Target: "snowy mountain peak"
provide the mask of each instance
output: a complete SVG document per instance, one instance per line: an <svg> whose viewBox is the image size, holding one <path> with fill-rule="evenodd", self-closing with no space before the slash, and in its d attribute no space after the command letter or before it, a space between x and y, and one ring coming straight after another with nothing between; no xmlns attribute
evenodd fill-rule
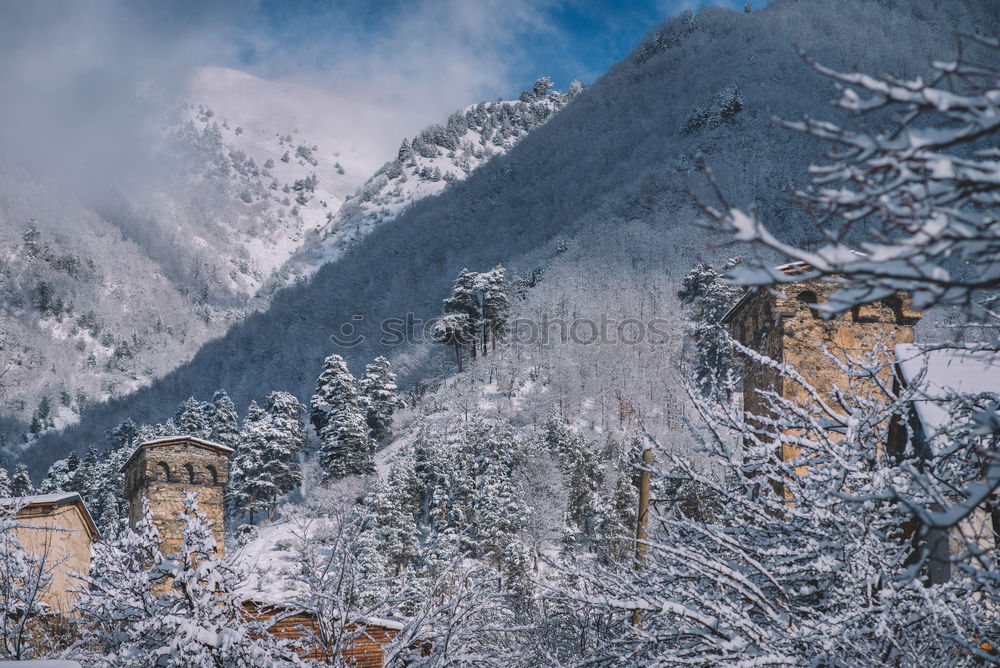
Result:
<svg viewBox="0 0 1000 668"><path fill-rule="evenodd" d="M412 138L403 140L394 159L386 163L353 194L336 213L328 217L327 223L308 239L301 249L283 269L274 287L279 287L285 281L309 275L325 263L335 260L349 245L380 225L396 217L410 205L426 197L439 194L453 181L463 180L476 169L493 158L507 152L530 132L543 124L573 100L583 89L582 83L574 82L566 93L557 91L547 76L537 81L531 90L522 92L517 100L499 100L471 105L451 115L445 123L431 125Z"/></svg>

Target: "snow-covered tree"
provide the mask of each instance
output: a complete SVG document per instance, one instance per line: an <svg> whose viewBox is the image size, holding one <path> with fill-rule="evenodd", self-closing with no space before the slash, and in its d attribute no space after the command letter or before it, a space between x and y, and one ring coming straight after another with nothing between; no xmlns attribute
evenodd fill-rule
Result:
<svg viewBox="0 0 1000 668"><path fill-rule="evenodd" d="M175 562L161 555L147 505L145 519L137 527L137 533L129 532L97 549L91 574L83 579L88 589L80 598L78 608L93 646L81 651L82 658L93 665L126 666L216 667L221 666L289 666L302 664L286 642L272 636L245 610L239 590L243 577L217 556L215 537L204 514L199 512L195 493L186 497L181 518L184 522L183 541ZM169 582L169 590L161 594L151 593L151 585Z"/></svg>
<svg viewBox="0 0 1000 668"><path fill-rule="evenodd" d="M153 520L148 500L143 498L143 515L133 528L127 528L94 544L89 574L77 574L81 581L80 593L74 608L82 623L81 630L86 642L85 649L78 658L86 663L112 665L137 665L141 658L139 654L142 650L135 645L149 616L158 610L159 603L152 588L163 582L164 572L156 568L162 558L159 551L161 541Z"/></svg>
<svg viewBox="0 0 1000 668"><path fill-rule="evenodd" d="M11 481L10 494L14 497L23 497L32 495L34 491L28 470L26 465L22 463L17 465L14 476Z"/></svg>
<svg viewBox="0 0 1000 668"><path fill-rule="evenodd" d="M367 422L370 429L372 438L377 442L384 440L391 434L393 415L395 411L403 406L403 401L397 394L396 376L391 370L389 361L384 357L380 356L366 366L365 374L359 381L359 386L364 399L367 413Z"/></svg>
<svg viewBox="0 0 1000 668"><path fill-rule="evenodd" d="M431 332L433 342L454 347L457 368L461 372L463 368L462 359L462 349L471 343L474 348L476 341L470 332L472 328L469 323L468 315L462 314L449 314L435 320Z"/></svg>
<svg viewBox="0 0 1000 668"><path fill-rule="evenodd" d="M317 380L317 387L310 404L310 414L311 420L322 443L319 450L319 461L327 479L337 479L350 475L366 475L374 472L374 445L369 435L365 408L358 390L357 382L340 355L331 355L326 359L323 371Z"/></svg>
<svg viewBox="0 0 1000 668"><path fill-rule="evenodd" d="M265 412L267 416L263 455L264 473L272 484L272 494L268 501L267 511L269 519L274 520L277 507L278 498L296 489L303 479L296 456L309 442L302 419L306 409L294 396L287 392L275 391L268 396Z"/></svg>
<svg viewBox="0 0 1000 668"><path fill-rule="evenodd" d="M478 334L481 326L482 308L479 291L480 279L478 273L463 269L456 278L453 285L452 294L443 301L445 314L464 316L464 319L455 319L454 323L463 327L462 331L456 332L455 341L468 344L472 358L476 357Z"/></svg>
<svg viewBox="0 0 1000 668"><path fill-rule="evenodd" d="M241 428L239 445L230 460L229 481L226 500L229 512L234 516L246 514L252 525L257 513L267 509L272 498L276 496L274 482L267 473L267 463L265 459L268 451L268 440L271 436L270 431L270 416L252 400Z"/></svg>
<svg viewBox="0 0 1000 668"><path fill-rule="evenodd" d="M362 641L369 618L384 614L389 608L385 567L385 555L379 552L373 533L375 525L365 511L356 512L328 511L321 523L309 518L294 519L296 571L294 576L298 584L295 602L313 614L317 623L315 629L310 631L308 642L335 661L342 660L345 651Z"/></svg>
<svg viewBox="0 0 1000 668"><path fill-rule="evenodd" d="M11 496L11 480L8 472L6 468L0 466L0 498L7 498Z"/></svg>
<svg viewBox="0 0 1000 668"><path fill-rule="evenodd" d="M996 106L1000 94L999 41L994 38L962 37L962 56L958 61L933 63L933 78L908 80L833 71L802 55L817 72L834 80L843 89L838 107L861 116L878 114L877 120L851 128L812 118L783 125L833 144L828 163L811 167L812 186L794 194L820 226L821 245L813 250L784 241L772 231L774 225L721 199L721 206L704 206L704 211L738 242L747 242L802 265L794 276L758 261L734 272L735 279L743 285L779 285L818 278L840 286L819 309L835 315L867 303L895 296L900 290L912 295L914 308L947 307L959 310L968 320L994 328L1000 320L995 291L1000 287L1000 168L995 147L1000 128ZM1000 452L991 449L986 455L985 484L968 490L960 504L969 512L1000 487ZM995 406L979 412L980 430L986 434L1000 433L1000 413ZM962 451L982 450L977 436L955 446ZM984 341L972 346L996 349L995 343Z"/></svg>
<svg viewBox="0 0 1000 668"><path fill-rule="evenodd" d="M207 436L211 429L210 420L211 405L199 401L191 397L181 403L174 417L174 424L180 434L199 436Z"/></svg>
<svg viewBox="0 0 1000 668"><path fill-rule="evenodd" d="M691 661L713 665L738 665L750 659L758 663L841 662L847 665L906 665L928 661L973 666L979 659L975 641L994 631L990 610L995 606L995 576L975 558L955 556L965 576L932 584L922 571L929 561L928 533L917 530L906 505L930 506L939 492L924 486L923 468L934 465L911 443L889 449L889 432L907 412L917 390L910 387L897 395L885 381L889 357L886 345L876 345L856 361L832 359L846 380L842 386L817 389L792 368L740 347L742 355L782 373L783 382L801 388L804 399L789 399L777 392L763 392L768 405L764 415L743 415L742 411L704 395L693 384L689 394L707 428L698 432L704 449L725 472L702 472L667 448L656 448L669 465L657 475L697 483L718 499L710 516L682 513L676 506L656 509L642 569L607 565L574 571L575 587L565 593L567 604L582 614L607 615L625 621L632 612L642 621L640 625L619 624L607 630L598 655L606 665L663 664ZM952 465L940 473L942 485L961 490L979 471ZM912 619L923 619L921 634L912 633ZM982 553L973 541L966 546L966 556ZM797 456L783 459L792 447Z"/></svg>
<svg viewBox="0 0 1000 668"><path fill-rule="evenodd" d="M690 331L694 344L693 374L706 392L711 392L719 381L735 371L735 365L728 344L728 334L721 320L742 294L741 287L724 282L725 275L740 263L737 257L728 261L721 271L706 263L699 264L686 275L678 295L688 312L692 323Z"/></svg>
<svg viewBox="0 0 1000 668"><path fill-rule="evenodd" d="M54 649L45 635L42 620L48 607L41 600L51 583L53 570L60 562L63 557L45 551L38 553L26 550L18 538L17 530L21 523L15 518L19 508L16 504L0 508L0 599L3 603L0 607L0 658L16 660L30 659L45 655Z"/></svg>
<svg viewBox="0 0 1000 668"><path fill-rule="evenodd" d="M209 424L208 435L209 440L236 449L239 439L239 419L233 401L225 391L220 389L214 393L211 404L208 410L208 420Z"/></svg>
<svg viewBox="0 0 1000 668"><path fill-rule="evenodd" d="M483 355L487 353L486 344L487 332L492 340L492 348L495 350L498 337L506 333L509 315L512 308L512 288L506 277L506 270L502 265L498 265L490 271L480 275L480 283L482 296L483 344Z"/></svg>
<svg viewBox="0 0 1000 668"><path fill-rule="evenodd" d="M793 278L762 263L750 264L735 275L745 285L765 285L820 278L839 281L842 285L823 308L836 313L904 291L912 294L917 309L938 305L959 307L975 318L997 319L986 292L1000 287L995 261L1000 251L1000 220L995 213L1000 197L997 159L990 147L1000 132L994 105L1000 92L996 59L1000 44L994 39L964 37L966 60L933 63L934 78L907 81L858 73L844 74L827 68L803 56L814 69L843 87L838 107L861 116L879 114L880 120L892 112L893 123L874 121L867 126L845 128L834 123L810 118L782 125L832 143L830 163L811 168L813 187L795 194L819 223L822 243L815 251L784 242L769 229L774 225L723 201L721 207L705 206L705 210L740 242L749 242L808 266ZM971 53L980 55L985 66L972 61Z"/></svg>

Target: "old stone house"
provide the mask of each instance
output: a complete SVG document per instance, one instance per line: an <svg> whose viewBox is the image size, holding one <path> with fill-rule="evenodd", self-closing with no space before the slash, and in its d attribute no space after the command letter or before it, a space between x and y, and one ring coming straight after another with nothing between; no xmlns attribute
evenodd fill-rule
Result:
<svg viewBox="0 0 1000 668"><path fill-rule="evenodd" d="M184 510L184 501L187 494L193 492L198 494L199 511L205 514L212 526L220 556L224 555L225 536L224 519L224 490L228 480L228 462L233 448L192 436L174 436L147 441L139 444L122 467L125 483L125 493L129 506L129 522L133 526L142 518L144 497L149 501L154 523L162 539L161 551L167 555L177 553L182 544L184 526L179 516Z"/></svg>
<svg viewBox="0 0 1000 668"><path fill-rule="evenodd" d="M812 306L825 302L838 286L816 280L805 280L769 289L748 290L722 320L739 343L774 360L792 365L805 380L822 394L836 385L846 389L852 382L857 391L865 392L865 384L849 377L828 355L843 361L881 349L882 376L879 381L898 390L904 385L919 384L919 399L912 404L909 431L929 449L934 434L947 419L946 391L1000 393L1000 355L949 348L922 352L915 342L914 326L922 315L913 310L908 296L902 293L856 308L836 318L826 318ZM993 548L1000 531L1000 516L995 499L949 531L933 532L926 538L932 553L927 575L932 582L949 578L949 556L960 552L971 538L985 548ZM746 415L767 415L766 391L797 403L807 401L806 389L769 366L747 360L744 368L743 405ZM907 434L906 424L890 424L886 443L872 444L875 448L901 449ZM801 454L793 445L783 445L779 455L784 462L795 459ZM792 277L804 269L800 263L781 268ZM808 475L808 465L796 466L796 475Z"/></svg>
<svg viewBox="0 0 1000 668"><path fill-rule="evenodd" d="M26 551L44 559L46 566L51 568L51 581L41 596L41 601L51 612L66 613L72 609L78 595L75 590L81 583L71 574L88 572L91 559L91 544L100 538L98 529L79 494L75 492L69 492L0 499L0 506L17 509L15 517L17 525L14 531L17 538Z"/></svg>
<svg viewBox="0 0 1000 668"><path fill-rule="evenodd" d="M811 306L824 302L838 288L832 284L813 280L784 285L778 290L762 289L748 290L722 320L738 342L777 361L790 364L814 387L822 391L836 385L847 388L851 379L828 357L829 353L841 360L856 359L875 349L877 344L885 344L883 381L890 383L894 365L893 349L896 344L913 343L915 326L922 314L913 310L908 297L901 294L853 309L850 313L829 320ZM744 409L748 415L766 415L767 404L763 391L772 391L787 399L798 402L806 400L806 390L771 367L748 362L745 368L743 397ZM785 445L781 457L785 462L799 455L793 446ZM789 265L781 269L792 276L802 271L801 265Z"/></svg>

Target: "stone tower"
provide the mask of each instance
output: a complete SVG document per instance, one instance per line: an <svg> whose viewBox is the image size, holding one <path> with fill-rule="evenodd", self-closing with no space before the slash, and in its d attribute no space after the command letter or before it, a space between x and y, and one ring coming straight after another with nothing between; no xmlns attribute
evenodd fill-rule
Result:
<svg viewBox="0 0 1000 668"><path fill-rule="evenodd" d="M839 359L857 358L872 350L879 341L887 343L887 354L891 357L895 344L914 342L914 325L922 316L912 309L909 297L903 293L858 307L835 319L826 319L808 305L824 302L838 286L816 280L777 286L773 291L763 288L747 292L723 319L737 341L780 362L789 363L817 390L826 393L835 383L842 388L848 387L848 377L824 354L823 347ZM762 415L767 411L766 401L759 391L774 391L789 400L805 399L805 390L773 369L748 361L744 377L744 410L751 415ZM785 444L781 458L786 461L798 455L797 448ZM787 274L793 275L803 269L800 264L781 268ZM889 358L884 360L887 374L891 374L896 360Z"/></svg>
<svg viewBox="0 0 1000 668"><path fill-rule="evenodd" d="M178 552L183 540L183 522L176 518L184 511L183 502L187 493L197 491L199 511L205 514L212 525L220 557L224 554L223 493L228 480L228 464L233 448L191 436L173 436L147 441L139 445L122 468L125 481L125 491L129 504L129 522L133 527L142 517L144 497L149 499L153 519L162 540L161 551L166 555Z"/></svg>

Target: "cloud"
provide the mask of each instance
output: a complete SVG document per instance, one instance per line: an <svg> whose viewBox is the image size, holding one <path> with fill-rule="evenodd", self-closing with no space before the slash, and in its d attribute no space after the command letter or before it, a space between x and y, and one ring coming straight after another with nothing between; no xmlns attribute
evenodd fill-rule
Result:
<svg viewBox="0 0 1000 668"><path fill-rule="evenodd" d="M152 165L149 155L151 125L176 96L193 65L229 56L229 41L216 39L225 24L223 3L176 3L177 14L164 11L163 5L153 2L120 3L107 0L83 0L69 3L23 2L0 1L0 91L0 153L4 162L47 176L81 194L94 193L115 183L137 178Z"/></svg>
<svg viewBox="0 0 1000 668"><path fill-rule="evenodd" d="M375 12L358 3L332 3L304 14L274 16L251 37L249 67L264 77L290 78L326 88L346 101L376 106L390 115L393 135L410 135L429 123L442 121L448 114L465 105L513 92L529 54L531 40L558 39L559 29L551 23L549 10L556 2L519 0L484 0L478 3L461 0L418 0L414 2L385 3Z"/></svg>
<svg viewBox="0 0 1000 668"><path fill-rule="evenodd" d="M245 69L262 76L295 81L326 91L330 115L347 125L356 125L355 140L388 159L400 139L470 103L514 92L533 40L563 39L548 17L556 0L425 0L370 3L357 1L289 3L265 0L173 1L78 0L70 3L30 3L0 0L0 120L0 160L43 174L88 196L150 180L160 167L152 150L156 137L150 132L165 110L182 98L194 68L210 64Z"/></svg>

